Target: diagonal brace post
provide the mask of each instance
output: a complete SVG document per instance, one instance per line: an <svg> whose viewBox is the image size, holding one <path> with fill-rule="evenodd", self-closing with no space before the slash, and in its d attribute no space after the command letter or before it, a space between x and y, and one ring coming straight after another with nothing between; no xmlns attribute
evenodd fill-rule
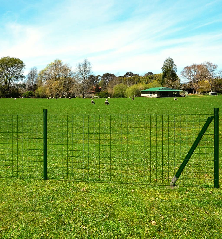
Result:
<svg viewBox="0 0 222 239"><path fill-rule="evenodd" d="M170 184L170 186L175 186L176 181L177 181L181 174L188 162L196 148L201 140L207 129L210 124L214 118L214 116L211 116L210 118L209 116L203 127L199 133L196 139L191 147L184 160L180 166L178 170L172 180Z"/></svg>

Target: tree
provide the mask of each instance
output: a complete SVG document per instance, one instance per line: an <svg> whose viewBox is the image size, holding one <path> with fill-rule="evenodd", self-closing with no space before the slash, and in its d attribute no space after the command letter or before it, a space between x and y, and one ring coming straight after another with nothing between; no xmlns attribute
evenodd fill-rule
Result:
<svg viewBox="0 0 222 239"><path fill-rule="evenodd" d="M126 89L126 96L128 97L133 97L131 98L136 97L142 96L141 95L141 90L146 89L147 87L147 85L146 84L138 83L140 84L135 84L131 86Z"/></svg>
<svg viewBox="0 0 222 239"><path fill-rule="evenodd" d="M125 72L127 73L123 76L126 77L131 77L135 75L133 72Z"/></svg>
<svg viewBox="0 0 222 239"><path fill-rule="evenodd" d="M68 65L63 63L62 61L58 59L51 63L44 69L38 74L38 84L41 89L41 93L42 92L48 96L55 97L67 97L74 93L75 94L76 93L72 92L76 90L76 82L74 77L74 73ZM43 90L42 87L45 87L46 91Z"/></svg>
<svg viewBox="0 0 222 239"><path fill-rule="evenodd" d="M203 91L203 89L204 81L208 82L208 86L205 91L209 91L209 85L211 91L215 89L215 85L216 81L215 81L217 77L216 73L217 65L213 64L209 62L204 62L206 63L198 64L192 64L194 65L184 67L184 68L181 73L182 76L187 79L190 84L191 84L193 91L193 93L197 93L198 91Z"/></svg>
<svg viewBox="0 0 222 239"><path fill-rule="evenodd" d="M84 63L79 63L77 66L77 76L79 81L81 85L81 88L83 99L85 94L90 88L89 76L91 75L91 63L86 59L82 62Z"/></svg>
<svg viewBox="0 0 222 239"><path fill-rule="evenodd" d="M19 81L22 81L24 77L23 72L25 65L22 60L18 59L20 58L15 58L11 57L7 56L9 57L4 57L0 59L0 77L1 91L2 91L1 95L6 96L4 97L10 96L10 86L11 88L13 84Z"/></svg>
<svg viewBox="0 0 222 239"><path fill-rule="evenodd" d="M203 80L199 82L198 85L198 92L201 93L206 93L210 91L210 85L208 81L207 80Z"/></svg>
<svg viewBox="0 0 222 239"><path fill-rule="evenodd" d="M148 76L152 76L153 74L153 72L148 72L143 76L147 77Z"/></svg>
<svg viewBox="0 0 222 239"><path fill-rule="evenodd" d="M127 86L125 84L121 83L119 84L114 86L113 91L113 97L118 98L124 98L126 96L126 92Z"/></svg>
<svg viewBox="0 0 222 239"><path fill-rule="evenodd" d="M218 66L217 65L210 62L204 62L203 64L205 68L205 75L206 73L205 79L210 85L210 89L211 91L215 91L216 83L216 78L218 77L216 71Z"/></svg>
<svg viewBox="0 0 222 239"><path fill-rule="evenodd" d="M197 76L196 78L197 72L197 66L196 64L192 64L194 65L183 67L185 68L181 71L181 75L189 81L187 82L191 87L193 91L194 94L197 89Z"/></svg>
<svg viewBox="0 0 222 239"><path fill-rule="evenodd" d="M222 78L221 77L217 77L219 78L215 79L215 91L221 93L222 93Z"/></svg>
<svg viewBox="0 0 222 239"><path fill-rule="evenodd" d="M176 72L177 72L177 68L175 63L174 63L173 59L169 57L164 61L162 69L163 76L162 77L162 85L173 88L177 88L179 86L180 82Z"/></svg>
<svg viewBox="0 0 222 239"><path fill-rule="evenodd" d="M127 85L129 87L139 82L140 78L138 74L134 74L131 72L127 72L124 76L123 78L122 76L122 82L120 83L123 83Z"/></svg>
<svg viewBox="0 0 222 239"><path fill-rule="evenodd" d="M116 76L114 74L108 73L104 73L106 74L103 74L101 78L100 85L102 89L102 91L106 90L110 82L116 79Z"/></svg>
<svg viewBox="0 0 222 239"><path fill-rule="evenodd" d="M162 79L163 79L162 75L163 75L162 73L158 74L154 74L151 72L146 73L143 77L140 77L140 82L144 84L148 84L154 81L160 82L159 83L160 87L162 84Z"/></svg>
<svg viewBox="0 0 222 239"><path fill-rule="evenodd" d="M37 88L37 84L38 72L36 67L32 67L27 76L26 87L27 90L30 91L35 91Z"/></svg>

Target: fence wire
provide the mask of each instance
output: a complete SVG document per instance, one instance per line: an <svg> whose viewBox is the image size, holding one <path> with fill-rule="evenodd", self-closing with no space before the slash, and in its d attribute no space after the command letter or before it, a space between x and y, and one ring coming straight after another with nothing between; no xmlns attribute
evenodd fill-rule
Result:
<svg viewBox="0 0 222 239"><path fill-rule="evenodd" d="M49 114L47 123L48 167L48 179L69 179L79 181L134 183L146 184L169 185L172 178L182 162L204 124L209 115L151 115L145 114L133 115L54 115ZM18 115L14 116L0 115L0 177L36 178L43 179L43 120L42 115ZM212 186L213 182L214 138L213 123L212 123L192 156L178 183L182 185L189 185L193 186L202 184Z"/></svg>
<svg viewBox="0 0 222 239"><path fill-rule="evenodd" d="M11 177L16 177L25 178L29 177L36 178L41 178L42 174L43 154L43 150L42 141L43 137L42 133L43 121L41 115L15 115L10 116L6 115L0 115L0 158L1 156L0 165L0 178Z"/></svg>

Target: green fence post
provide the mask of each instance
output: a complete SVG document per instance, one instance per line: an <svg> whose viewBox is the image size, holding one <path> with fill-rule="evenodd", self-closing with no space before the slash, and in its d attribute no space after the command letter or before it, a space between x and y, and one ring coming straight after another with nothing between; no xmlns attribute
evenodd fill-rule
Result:
<svg viewBox="0 0 222 239"><path fill-rule="evenodd" d="M214 108L214 188L219 188L219 108Z"/></svg>
<svg viewBox="0 0 222 239"><path fill-rule="evenodd" d="M44 163L43 166L43 170L44 180L47 180L47 109L43 109L43 159Z"/></svg>

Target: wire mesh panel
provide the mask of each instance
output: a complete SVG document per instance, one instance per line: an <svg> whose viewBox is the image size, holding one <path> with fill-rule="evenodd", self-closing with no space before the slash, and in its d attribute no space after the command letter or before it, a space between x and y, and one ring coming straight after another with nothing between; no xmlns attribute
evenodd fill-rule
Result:
<svg viewBox="0 0 222 239"><path fill-rule="evenodd" d="M42 166L43 162L42 157L42 117L39 115L17 115L5 116L1 115L0 118L0 177L4 178L9 177L30 178L42 178Z"/></svg>
<svg viewBox="0 0 222 239"><path fill-rule="evenodd" d="M49 114L47 124L47 151L48 165L47 170L49 179L70 179L80 181L92 181L149 184L168 185L183 161L207 119L209 115L152 115L148 114L128 115L121 114L117 115L53 115ZM21 115L9 116L0 115L0 177L43 178L43 120L42 115ZM213 166L214 154L214 127L211 123L185 168L178 183L182 185L212 185L214 170Z"/></svg>
<svg viewBox="0 0 222 239"><path fill-rule="evenodd" d="M189 161L181 176L179 184L184 185L192 186L196 185L200 185L212 186L213 184L214 166L213 168L214 160L214 125L215 124L211 123L206 131ZM208 117L207 115L190 115L186 120L188 127L186 127L186 136L181 145L181 150L186 150L186 154L191 147L205 123ZM189 148L189 149L185 148L186 144ZM177 170L180 165L177 164Z"/></svg>
<svg viewBox="0 0 222 239"><path fill-rule="evenodd" d="M139 115L112 115L108 116L94 115L82 115L50 116L48 123L49 127L48 146L49 178L68 178L80 181L112 181L124 183L139 183L169 185L172 178L192 145L205 122L208 116L206 115L152 115L143 114ZM212 124L195 151L181 177L180 183L184 185L192 185L201 183L208 184L212 184L213 170L213 124Z"/></svg>
<svg viewBox="0 0 222 239"><path fill-rule="evenodd" d="M5 115L1 115L0 118L0 159L1 157L0 164L0 176L1 178L10 177L14 176L14 172L16 169L16 164L14 154L14 147L16 147L17 146L13 143L14 139L13 130L14 132L14 123L15 123L12 116Z"/></svg>
<svg viewBox="0 0 222 239"><path fill-rule="evenodd" d="M17 143L18 171L18 176L22 178L34 178L41 179L43 176L43 132L42 134L43 128L43 124L42 115L22 115L17 117Z"/></svg>
<svg viewBox="0 0 222 239"><path fill-rule="evenodd" d="M48 118L47 126L48 128L48 134L47 132L48 137L47 142L48 146L48 150L47 155L48 153L48 176L50 179L54 178L61 179L66 178L67 172L68 174L67 167L67 157L68 137L67 135L68 131L67 129L68 125L67 116L51 115L49 113Z"/></svg>

